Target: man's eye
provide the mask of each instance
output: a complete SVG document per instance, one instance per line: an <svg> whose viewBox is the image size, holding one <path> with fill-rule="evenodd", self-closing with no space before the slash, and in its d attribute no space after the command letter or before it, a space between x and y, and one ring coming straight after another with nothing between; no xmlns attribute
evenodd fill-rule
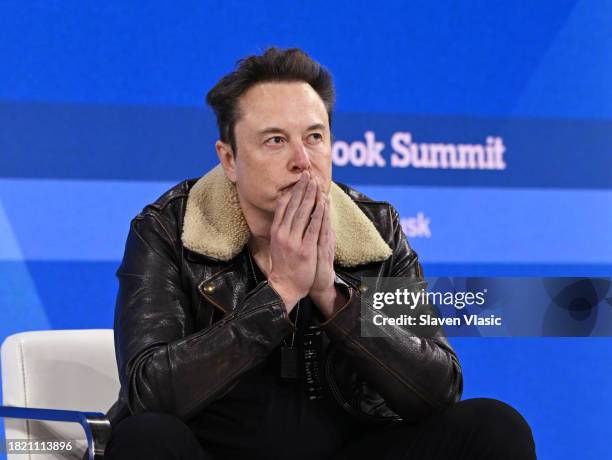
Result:
<svg viewBox="0 0 612 460"><path fill-rule="evenodd" d="M311 133L309 137L310 137L312 141L317 142L322 140L323 139L323 135L320 133Z"/></svg>
<svg viewBox="0 0 612 460"><path fill-rule="evenodd" d="M283 143L284 142L284 138L281 136L274 136L266 140L265 144L279 145Z"/></svg>

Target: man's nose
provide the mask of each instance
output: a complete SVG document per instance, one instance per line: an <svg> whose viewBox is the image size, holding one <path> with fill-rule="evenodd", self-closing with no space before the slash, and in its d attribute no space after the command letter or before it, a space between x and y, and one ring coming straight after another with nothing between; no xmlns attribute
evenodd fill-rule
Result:
<svg viewBox="0 0 612 460"><path fill-rule="evenodd" d="M306 170L310 168L310 159L307 151L305 147L302 142L297 142L291 146L292 150L291 151L292 154L291 159L290 169L299 171Z"/></svg>

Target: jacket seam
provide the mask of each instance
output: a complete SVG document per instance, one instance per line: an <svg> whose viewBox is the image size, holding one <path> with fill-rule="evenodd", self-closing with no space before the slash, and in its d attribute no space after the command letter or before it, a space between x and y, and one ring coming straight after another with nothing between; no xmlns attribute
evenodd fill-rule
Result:
<svg viewBox="0 0 612 460"><path fill-rule="evenodd" d="M234 373L229 375L231 376L223 382L216 385L208 391L208 394L204 394L204 396L197 407L189 412L182 414L185 418L193 412L199 411L212 402L214 402L210 400L216 396L215 392L216 393L226 385L229 385L234 379L236 377L243 373L249 366L254 359L250 359L247 363Z"/></svg>
<svg viewBox="0 0 612 460"><path fill-rule="evenodd" d="M251 358L248 363L243 366L224 381L216 385L209 390L208 395L205 395L204 400L200 403L205 405L211 401L208 401L214 397L219 388L223 388L225 385L229 385L236 376L241 374L244 370L248 368L251 362L255 359ZM246 312L237 312L233 319L228 319L225 323L241 318L246 317L259 312L267 308L270 305L265 305ZM223 325L220 325L215 331L211 331L212 334L211 337L214 337L221 329Z"/></svg>
<svg viewBox="0 0 612 460"><path fill-rule="evenodd" d="M148 211L141 214L144 216L150 216L162 229L169 241L173 241L173 237L170 233L166 227L161 221L159 218L159 213L156 213Z"/></svg>
<svg viewBox="0 0 612 460"><path fill-rule="evenodd" d="M162 197L159 198L154 202L147 206L148 207L156 208L160 211L165 211L166 207L176 200L188 197L189 190L181 190L175 195L170 196L169 198L165 199L161 205L156 204ZM181 187L187 185L187 181L183 181L183 182L174 187Z"/></svg>
<svg viewBox="0 0 612 460"><path fill-rule="evenodd" d="M352 338L346 330L337 324L331 323L333 327L342 332L345 338L367 355L377 364L389 374L415 393L419 397L425 402L437 409L439 409L444 406L435 403L418 391L413 384L404 379L394 371L387 366L358 342Z"/></svg>
<svg viewBox="0 0 612 460"><path fill-rule="evenodd" d="M217 323L214 324L215 329L207 331L206 335L209 340L219 333L224 325L230 322L247 317L268 308L270 305L263 305L251 310L236 312L232 318L225 318ZM150 352L137 359L137 362L134 366L130 380L134 382L134 390L138 389L137 388L135 379L139 368L152 356L160 350L166 349L166 353L169 358L170 352L169 343L160 343L158 347L150 347L146 350ZM140 397L137 391L134 391L134 395L137 400L138 405L145 410L149 410ZM169 365L171 376L175 373L173 368ZM201 336L193 338L194 340L203 337Z"/></svg>

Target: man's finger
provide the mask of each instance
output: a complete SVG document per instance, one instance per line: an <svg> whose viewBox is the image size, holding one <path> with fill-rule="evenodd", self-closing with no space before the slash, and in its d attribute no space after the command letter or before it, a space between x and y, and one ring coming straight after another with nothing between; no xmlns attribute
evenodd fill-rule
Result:
<svg viewBox="0 0 612 460"><path fill-rule="evenodd" d="M292 234L303 236L308 224L309 219L314 208L317 195L317 182L311 179L305 192L304 197L294 216L291 228Z"/></svg>
<svg viewBox="0 0 612 460"><path fill-rule="evenodd" d="M326 212L324 216L324 220L326 233L326 239L329 241L331 237L331 234L333 230L331 224L331 208L330 204L329 197L326 197Z"/></svg>
<svg viewBox="0 0 612 460"><path fill-rule="evenodd" d="M331 207L329 199L328 199L326 208L327 212L325 218L327 223L325 227L326 227L326 233L325 242L331 253L331 257L334 257L335 251L335 235L334 230L331 223Z"/></svg>
<svg viewBox="0 0 612 460"><path fill-rule="evenodd" d="M310 245L315 245L318 239L323 219L326 204L324 200L319 200L312 215L310 222L306 230L303 241L303 244Z"/></svg>
<svg viewBox="0 0 612 460"><path fill-rule="evenodd" d="M310 173L303 172L297 184L292 187L291 196L280 225L286 227L288 231L290 228L296 211L300 205L309 182Z"/></svg>
<svg viewBox="0 0 612 460"><path fill-rule="evenodd" d="M324 213L323 213L321 226L319 231L318 240L318 244L321 245L323 241L323 239L325 235L326 230L325 216L327 212L326 206L325 208L324 206ZM324 203L325 205L326 203L326 199L323 193L321 192L320 191L318 198L319 201Z"/></svg>
<svg viewBox="0 0 612 460"><path fill-rule="evenodd" d="M283 219L289 202L291 197L291 193L286 193L278 198L275 209L274 213L274 217L272 225L272 228L277 228L281 223Z"/></svg>

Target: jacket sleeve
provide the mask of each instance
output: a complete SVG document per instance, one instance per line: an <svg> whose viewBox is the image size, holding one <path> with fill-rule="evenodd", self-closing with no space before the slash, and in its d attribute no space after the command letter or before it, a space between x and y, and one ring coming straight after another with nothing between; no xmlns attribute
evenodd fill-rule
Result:
<svg viewBox="0 0 612 460"><path fill-rule="evenodd" d="M122 395L132 413L148 411L161 411L173 414L185 420L190 418L229 389L242 373L263 361L293 328L281 298L267 282L262 282L248 294L241 307L204 330L196 330L190 297L182 287L177 239L156 213L144 211L132 221L122 262L117 272L119 287L115 312L115 341Z"/></svg>
<svg viewBox="0 0 612 460"><path fill-rule="evenodd" d="M438 412L460 399L463 386L462 373L458 359L441 329L431 336L417 335L406 327L385 325L385 337L366 337L362 335L362 323L372 325L374 315L382 313L370 306L362 308L362 291L345 285L345 294L349 301L321 325L342 355L346 357L360 377L382 396L388 408L405 420L417 420L434 412ZM393 251L387 276L403 279L408 287L418 280L423 280L423 272L416 253L411 249L402 230L397 211L390 207L393 231Z"/></svg>

